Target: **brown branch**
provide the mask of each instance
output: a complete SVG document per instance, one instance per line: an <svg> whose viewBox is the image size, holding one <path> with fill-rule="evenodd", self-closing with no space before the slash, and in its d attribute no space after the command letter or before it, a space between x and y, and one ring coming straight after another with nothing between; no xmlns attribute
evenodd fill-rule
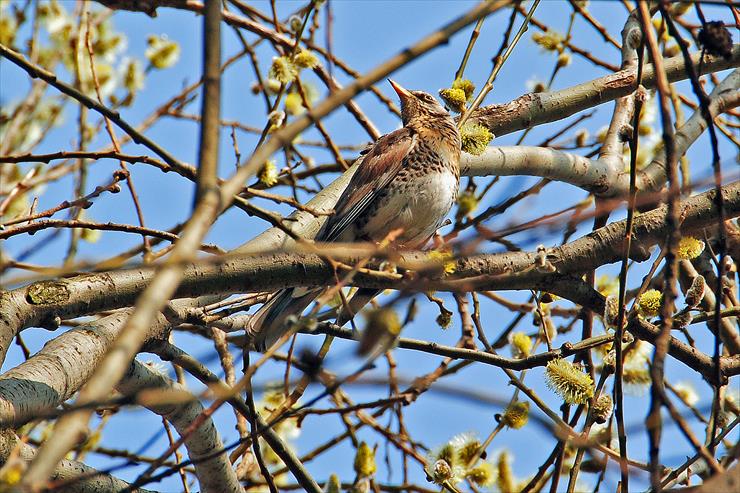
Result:
<svg viewBox="0 0 740 493"><path fill-rule="evenodd" d="M712 358L697 349L686 344L671 336L667 341L668 354L700 373L707 382L716 382L715 367ZM627 330L640 339L654 344L658 338L660 331L656 326L640 318L635 317L628 322ZM729 357L723 357L720 370L724 382L730 377L740 374L740 354Z"/></svg>
<svg viewBox="0 0 740 493"><path fill-rule="evenodd" d="M651 14L647 2L638 2L638 12L647 49L656 71L656 81L662 128L662 140L666 153L666 172L669 190L667 204L666 222L667 228L665 251L665 281L660 311L662 319L659 336L654 340L655 350L650 368L651 382L651 395L649 411L646 420L649 445L650 478L652 488L657 493L661 492L660 482L662 467L660 463L660 455L662 431L662 407L668 400L663 386L665 361L673 322L673 315L677 295L676 284L678 275L676 252L680 238L679 231L679 213L680 193L678 179L678 160L674 130L669 107L671 88L663 67L663 59L651 21Z"/></svg>
<svg viewBox="0 0 740 493"><path fill-rule="evenodd" d="M439 264L430 261L426 252L406 252L398 259L398 263L425 275L399 282L399 276L365 269L359 270L351 283L357 286L418 291L431 290L465 291L470 290L547 288L551 282L577 304L603 308L603 298L594 298L591 290L583 291L570 275L579 275L602 265L620 261L626 228L625 220L608 225L571 242L546 251L546 259L558 272L542 272L536 269L537 252L511 252L499 254L481 254L457 259L455 275L440 279L434 272L439 272ZM67 318L131 305L153 276L154 267L143 267L134 269L113 271L34 284L5 293L0 309L6 316L0 318L2 343L0 347L4 352L18 330L41 323L52 314ZM263 292L288 287L334 285L335 272L319 255L291 253L251 254L228 254L215 261L203 261L185 266L184 279L175 295L181 297L244 292ZM636 217L633 233L641 242L641 249L631 252L632 258L645 259L649 254L647 248L663 240L666 230L665 219L666 207L662 206ZM682 201L683 233L697 231L717 221L713 190ZM321 248L322 255L349 262L377 251L376 246L363 250L361 245L354 245L350 251L341 246ZM726 219L740 216L740 181L724 186ZM30 291L59 293L52 305L40 301L32 303L26 297ZM108 296L114 286L117 297Z"/></svg>
<svg viewBox="0 0 740 493"><path fill-rule="evenodd" d="M609 335L596 336L576 343L565 342L561 347L524 358L509 358L480 350L461 347L447 346L427 341L404 338L400 338L397 344L398 348L418 351L454 359L478 362L497 367L519 371L544 366L550 361L561 358L565 358L607 343L613 338ZM333 325L321 325L313 333L326 334L343 339L356 340L356 336L350 329L343 329Z"/></svg>
<svg viewBox="0 0 740 493"><path fill-rule="evenodd" d="M195 199L197 204L208 194L218 195L218 171L221 89L221 1L206 2L203 20L203 87L201 113L200 140L199 144L197 186Z"/></svg>
<svg viewBox="0 0 740 493"><path fill-rule="evenodd" d="M479 108L471 118L474 122L487 126L495 135L500 136L519 130L562 119L584 110L627 95L633 92L637 76L636 69L624 70L562 90L544 93L526 94L508 103ZM734 46L731 58L705 56L702 60L701 53L694 53L691 58L693 65L701 70L701 75L711 73L740 65L740 44ZM688 78L683 56L666 59L664 65L665 73L670 83ZM656 87L656 75L653 65L645 64L642 84L649 89Z"/></svg>
<svg viewBox="0 0 740 493"><path fill-rule="evenodd" d="M195 180L196 173L196 169L190 165L185 164L175 167L146 155L136 155L124 154L114 151L60 151L55 153L39 154L26 153L24 154L0 156L0 163L41 162L48 163L54 160L65 159L114 159L132 164L139 163L145 163L156 167L164 172L175 172L191 180Z"/></svg>
<svg viewBox="0 0 740 493"><path fill-rule="evenodd" d="M83 197L70 201L65 201L54 207L44 211L36 213L31 212L29 215L16 218L0 224L4 227L10 226L16 224L33 221L41 218L50 217L60 211L74 207L78 207L82 209L89 208L92 204L91 200L101 195L105 192L114 193L120 192L120 187L119 182L128 179L128 173L121 170L114 173L113 178L109 184L96 187L94 191Z"/></svg>
<svg viewBox="0 0 740 493"><path fill-rule="evenodd" d="M56 220L50 219L38 221L8 229L0 230L0 239L6 239L20 234L27 233L32 234L43 229L56 228L86 229L134 233L161 238L170 242L174 242L178 239L177 235L167 232L126 224L110 223L101 223L79 220Z"/></svg>

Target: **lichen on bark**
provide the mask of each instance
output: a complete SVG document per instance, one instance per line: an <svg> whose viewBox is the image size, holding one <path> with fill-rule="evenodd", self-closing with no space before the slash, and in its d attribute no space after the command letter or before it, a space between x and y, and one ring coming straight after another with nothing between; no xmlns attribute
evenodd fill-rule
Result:
<svg viewBox="0 0 740 493"><path fill-rule="evenodd" d="M64 283L58 282L45 281L32 284L27 288L26 298L29 303L35 305L47 305L61 303L67 301L70 295L69 289Z"/></svg>

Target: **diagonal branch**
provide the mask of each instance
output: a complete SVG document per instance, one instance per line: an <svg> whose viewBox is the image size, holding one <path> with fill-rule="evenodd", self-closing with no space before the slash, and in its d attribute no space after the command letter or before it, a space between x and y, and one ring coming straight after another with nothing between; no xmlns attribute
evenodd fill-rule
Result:
<svg viewBox="0 0 740 493"><path fill-rule="evenodd" d="M65 459L61 461L51 476L51 480L54 484L53 491L60 493L117 493L130 486L127 482L113 476L108 472L97 470L78 461ZM36 448L20 440L13 429L5 429L0 432L0 464L3 464L3 468L14 468L19 466L15 461L30 462L36 454ZM156 493L152 490L137 489L135 493ZM5 487L9 486L7 482L3 481ZM24 464L21 468L26 468Z"/></svg>
<svg viewBox="0 0 740 493"><path fill-rule="evenodd" d="M158 404L154 402L144 406L169 421L183 438L183 442L188 450L188 455L194 464L201 491L215 493L239 493L243 491L229 460L218 432L211 418L207 417L196 429L190 430L191 425L202 413L204 409L200 401L193 396L191 400L187 400L183 402ZM154 371L138 361L134 361L123 379L116 387L123 395L132 395L144 391L166 391L187 392L186 389L166 376ZM221 454L212 454L218 450L222 450Z"/></svg>
<svg viewBox="0 0 740 493"><path fill-rule="evenodd" d="M560 120L579 112L629 94L634 91L637 74L636 69L627 69L558 91L526 94L508 103L480 108L471 118L474 122L487 126L495 135L499 136L523 129ZM701 52L693 53L691 61L697 70L701 69L700 75L738 67L740 63L740 43L733 47L731 58L705 56L702 61ZM683 56L677 56L664 60L664 69L669 82L688 79ZM642 83L647 88L654 88L656 84L656 77L653 65L645 64Z"/></svg>
<svg viewBox="0 0 740 493"><path fill-rule="evenodd" d="M68 96L76 100L89 109L97 112L106 117L130 136L135 143L143 145L151 150L174 168L179 168L183 165L172 155L153 141L138 131L119 115L120 114L81 92L70 85L57 79L56 75L29 61L21 54L0 43L0 56L7 59L28 73L30 77L42 80Z"/></svg>
<svg viewBox="0 0 740 493"><path fill-rule="evenodd" d="M616 160L611 158L592 159L565 152L542 147L516 146L502 147L492 146L479 156L464 154L462 160L463 173L469 176L482 176L495 175L506 176L521 175L538 176L571 184L593 192L603 197L625 196L629 189L629 173L624 171L620 155ZM721 113L740 105L740 69L736 69L717 85L712 93L709 108L713 117ZM637 188L643 192L659 190L666 182L666 153L664 148L660 148L649 164L637 172ZM676 154L682 156L699 137L707 127L707 122L704 118L701 110L697 110L676 133Z"/></svg>

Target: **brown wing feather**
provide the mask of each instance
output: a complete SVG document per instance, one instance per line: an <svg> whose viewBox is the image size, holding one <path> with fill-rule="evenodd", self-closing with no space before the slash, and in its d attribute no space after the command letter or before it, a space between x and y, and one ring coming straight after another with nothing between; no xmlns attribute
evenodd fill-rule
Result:
<svg viewBox="0 0 740 493"><path fill-rule="evenodd" d="M371 149L364 155L357 171L353 176L347 188L339 199L335 208L335 214L330 216L315 238L317 241L330 242L336 240L342 233L373 201L380 191L387 186L400 170L404 159L416 144L417 136L413 131L407 128L401 128L378 139Z"/></svg>

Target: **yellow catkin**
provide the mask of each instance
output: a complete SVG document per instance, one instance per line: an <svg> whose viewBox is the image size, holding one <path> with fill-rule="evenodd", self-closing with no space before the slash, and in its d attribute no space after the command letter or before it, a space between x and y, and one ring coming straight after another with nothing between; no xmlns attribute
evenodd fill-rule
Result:
<svg viewBox="0 0 740 493"><path fill-rule="evenodd" d="M547 380L547 384L550 389L557 393L569 404L585 404L594 394L594 386L592 378L570 362L564 359L558 359L548 362L545 373Z"/></svg>
<svg viewBox="0 0 740 493"><path fill-rule="evenodd" d="M452 89L459 89L463 91L465 95L467 101L471 101L475 90L475 84L471 81L467 79L459 79L459 78L454 81L452 85Z"/></svg>
<svg viewBox="0 0 740 493"><path fill-rule="evenodd" d="M466 472L465 477L479 487L485 488L491 486L495 482L496 476L496 471L493 464L486 462L481 462L481 463L471 468Z"/></svg>
<svg viewBox="0 0 740 493"><path fill-rule="evenodd" d="M558 56L557 63L557 67L561 68L564 67L568 66L571 62L571 55L568 53L562 53Z"/></svg>
<svg viewBox="0 0 740 493"><path fill-rule="evenodd" d="M453 439L453 444L456 444L457 454L457 459L459 464L464 465L471 463L474 459L478 457L482 443L474 436L469 434L464 434Z"/></svg>
<svg viewBox="0 0 740 493"><path fill-rule="evenodd" d="M459 195L457 201L458 205L457 217L465 217L474 212L478 206L479 201L473 192L465 191Z"/></svg>
<svg viewBox="0 0 740 493"><path fill-rule="evenodd" d="M17 24L14 18L9 15L4 15L0 17L0 43L1 43L7 46L9 45L13 45L16 36L17 28Z"/></svg>
<svg viewBox="0 0 740 493"><path fill-rule="evenodd" d="M336 474L331 474L325 488L326 493L341 493L341 482L339 478Z"/></svg>
<svg viewBox="0 0 740 493"><path fill-rule="evenodd" d="M540 33L534 33L532 36L532 40L543 49L546 51L559 51L562 45L563 39L562 35L554 31L547 31Z"/></svg>
<svg viewBox="0 0 740 493"><path fill-rule="evenodd" d="M356 453L354 464L354 469L358 476L363 477L367 477L371 476L375 473L377 468L375 460L374 450L365 442L363 440L359 446Z"/></svg>
<svg viewBox="0 0 740 493"><path fill-rule="evenodd" d="M484 152L494 136L489 129L479 124L471 123L467 123L460 129L460 133L462 142L462 150L470 154L479 155Z"/></svg>
<svg viewBox="0 0 740 493"><path fill-rule="evenodd" d="M302 68L312 69L319 65L319 60L315 53L309 50L303 49L294 56L293 61L297 67Z"/></svg>
<svg viewBox="0 0 740 493"><path fill-rule="evenodd" d="M519 429L523 427L527 424L529 415L529 402L523 401L519 401L513 403L507 407L500 421L507 426L514 429Z"/></svg>
<svg viewBox="0 0 740 493"><path fill-rule="evenodd" d="M439 90L439 94L449 109L459 113L464 110L467 100L465 93L462 89L448 88Z"/></svg>
<svg viewBox="0 0 740 493"><path fill-rule="evenodd" d="M514 479L510 464L509 455L505 450L499 456L496 464L497 474L496 485L501 493L514 493L515 489L514 484Z"/></svg>
<svg viewBox="0 0 740 493"><path fill-rule="evenodd" d="M442 264L443 269L445 274L451 274L455 272L456 268L456 262L454 261L454 257L451 253L437 250L432 250L428 252L428 256L429 260Z"/></svg>
<svg viewBox="0 0 740 493"><path fill-rule="evenodd" d="M677 253L678 257L682 259L693 259L699 256L704 250L705 246L704 242L693 237L688 236L681 238L678 246Z"/></svg>
<svg viewBox="0 0 740 493"><path fill-rule="evenodd" d="M285 109L288 114L295 116L302 114L305 110L302 99L299 93L293 92L286 95L285 102Z"/></svg>
<svg viewBox="0 0 740 493"><path fill-rule="evenodd" d="M662 300L662 293L655 289L650 289L643 293L638 300L638 307L641 314L647 317L654 317L659 313Z"/></svg>
<svg viewBox="0 0 740 493"><path fill-rule="evenodd" d="M623 369L623 382L629 385L642 386L651 384L651 379L649 369L646 367L629 367L625 366Z"/></svg>
<svg viewBox="0 0 740 493"><path fill-rule="evenodd" d="M446 462L451 466L456 465L457 461L457 454L455 448L452 444L448 442L440 447L435 454L435 458L438 460L442 460Z"/></svg>
<svg viewBox="0 0 740 493"><path fill-rule="evenodd" d="M269 73L269 76L277 80L283 84L288 84L296 78L298 74L298 67L288 58L284 56L274 57L272 63Z"/></svg>
<svg viewBox="0 0 740 493"><path fill-rule="evenodd" d="M366 315L366 322L365 329L362 333L358 350L358 354L365 355L378 348L386 350L395 342L396 338L400 333L402 326L401 322L395 310L388 308L376 308L368 311Z"/></svg>
<svg viewBox="0 0 740 493"><path fill-rule="evenodd" d="M512 353L515 357L520 358L528 357L530 355L533 343L531 338L523 332L514 332L511 337L511 341Z"/></svg>
<svg viewBox="0 0 740 493"><path fill-rule="evenodd" d="M180 53L180 48L177 43L164 37L150 35L147 40L148 46L146 50L145 55L153 68L160 69L169 68L178 61Z"/></svg>
<svg viewBox="0 0 740 493"><path fill-rule="evenodd" d="M278 180L278 172L274 161L268 161L263 167L260 171L258 176L261 183L268 187L272 186L276 184Z"/></svg>
<svg viewBox="0 0 740 493"><path fill-rule="evenodd" d="M600 275L596 280L596 288L599 293L605 296L614 295L618 293L619 282L618 278L614 276L604 275Z"/></svg>

